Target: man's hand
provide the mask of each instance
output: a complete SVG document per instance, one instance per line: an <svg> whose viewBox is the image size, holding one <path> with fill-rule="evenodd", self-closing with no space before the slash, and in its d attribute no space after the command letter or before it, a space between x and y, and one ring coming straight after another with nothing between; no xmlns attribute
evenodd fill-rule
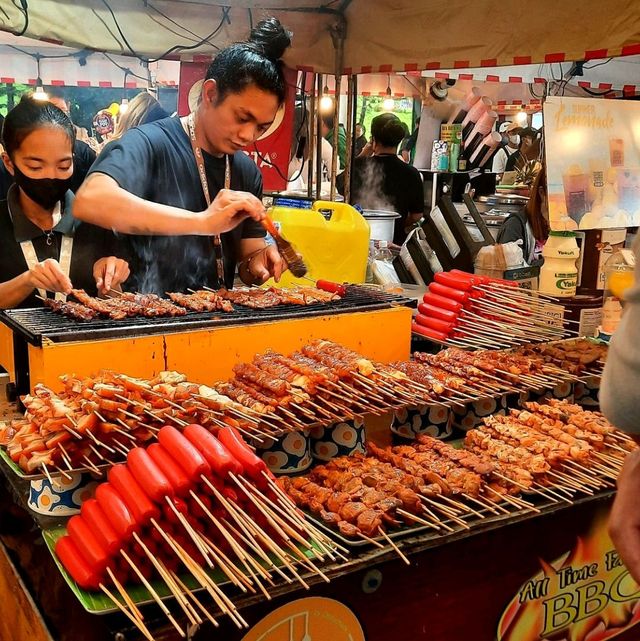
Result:
<svg viewBox="0 0 640 641"><path fill-rule="evenodd" d="M247 218L251 218L259 223L265 216L265 209L261 201L251 193L222 189L218 193L213 201L204 213L203 223L204 227L203 232L211 235L224 233L233 229Z"/></svg>
<svg viewBox="0 0 640 641"><path fill-rule="evenodd" d="M103 295L107 294L110 290L118 288L130 275L130 271L128 263L122 259L112 256L100 258L93 266L93 274L98 292Z"/></svg>
<svg viewBox="0 0 640 641"><path fill-rule="evenodd" d="M251 279L254 279L252 284L261 285L272 277L278 282L282 274L287 268L286 263L274 245L268 245L268 246L256 252L244 261L246 270Z"/></svg>
<svg viewBox="0 0 640 641"><path fill-rule="evenodd" d="M66 294L70 293L72 288L72 284L68 276L64 274L57 260L53 259L47 259L37 264L29 270L29 283L33 288L42 289L53 292L60 292Z"/></svg>
<svg viewBox="0 0 640 641"><path fill-rule="evenodd" d="M628 454L618 478L618 491L609 518L609 533L623 562L636 582L640 582L640 449Z"/></svg>

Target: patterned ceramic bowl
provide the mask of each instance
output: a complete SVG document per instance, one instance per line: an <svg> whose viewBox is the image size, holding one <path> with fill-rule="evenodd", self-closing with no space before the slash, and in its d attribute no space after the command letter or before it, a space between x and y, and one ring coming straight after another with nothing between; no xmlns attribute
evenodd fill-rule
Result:
<svg viewBox="0 0 640 641"><path fill-rule="evenodd" d="M574 402L588 409L595 409L599 408L599 396L601 377L599 376L588 376L574 383Z"/></svg>
<svg viewBox="0 0 640 641"><path fill-rule="evenodd" d="M427 434L434 437L443 439L449 437L452 433L453 414L450 408L440 405L424 405L413 408L403 408L395 411L390 430L399 437L413 440L418 434Z"/></svg>
<svg viewBox="0 0 640 641"><path fill-rule="evenodd" d="M286 474L292 474L301 472L307 469L312 463L311 450L311 444L308 431L299 432L291 432L278 439L267 439L257 446L256 453L262 458L273 473Z"/></svg>
<svg viewBox="0 0 640 641"><path fill-rule="evenodd" d="M89 474L75 473L69 473L69 478L62 476L52 478L51 482L47 479L36 480L31 482L28 503L30 509L41 514L51 516L66 516L79 513L82 502L93 496L98 482L93 480Z"/></svg>
<svg viewBox="0 0 640 641"><path fill-rule="evenodd" d="M557 384L555 387L551 388L531 389L521 393L520 398L522 402L531 401L543 401L546 399L552 398L566 400L571 403L574 401L574 383L571 381L566 381Z"/></svg>
<svg viewBox="0 0 640 641"><path fill-rule="evenodd" d="M472 429L482 423L483 418L495 414L505 414L510 395L504 395L493 398L485 398L470 402L463 405L453 405L453 422L456 427L464 431Z"/></svg>
<svg viewBox="0 0 640 641"><path fill-rule="evenodd" d="M311 430L311 451L313 458L324 461L328 461L335 457L352 455L357 452L365 453L365 430L364 419L357 417L349 421L332 424L327 427L316 427Z"/></svg>

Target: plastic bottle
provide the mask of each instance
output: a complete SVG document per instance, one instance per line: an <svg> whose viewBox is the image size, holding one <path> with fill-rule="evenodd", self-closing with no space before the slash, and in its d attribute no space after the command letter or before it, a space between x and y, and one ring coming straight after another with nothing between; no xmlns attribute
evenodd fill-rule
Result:
<svg viewBox="0 0 640 641"><path fill-rule="evenodd" d="M382 240L378 242L378 246L372 266L373 277L375 282L384 286L399 284L400 282L394 267L392 263L393 259L393 255L388 245L388 241Z"/></svg>
<svg viewBox="0 0 640 641"><path fill-rule="evenodd" d="M603 299L601 330L606 334L613 335L620 322L624 306L625 292L634 285L634 278L635 258L633 252L627 249L618 249L609 258L604 265L605 287Z"/></svg>
<svg viewBox="0 0 640 641"><path fill-rule="evenodd" d="M540 272L540 280L539 289L541 293L547 294L557 297L570 297L576 294L578 270L576 264L580 254L576 239L576 233L568 231L551 231L542 252L545 260Z"/></svg>

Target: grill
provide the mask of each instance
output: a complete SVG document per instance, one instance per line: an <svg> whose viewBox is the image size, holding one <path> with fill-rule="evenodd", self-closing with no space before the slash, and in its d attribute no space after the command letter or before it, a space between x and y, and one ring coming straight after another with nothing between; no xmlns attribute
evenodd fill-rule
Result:
<svg viewBox="0 0 640 641"><path fill-rule="evenodd" d="M6 310L0 314L0 321L12 329L14 333L33 345L42 346L44 338L54 343L151 335L257 323L273 320L282 320L377 310L400 306L416 307L416 300L407 297L386 293L371 287L351 285L347 289L347 293L341 300L326 304L316 304L304 306L284 305L266 309L254 309L234 305L235 311L231 313L215 312L187 312L186 316L176 317L150 318L134 317L116 321L108 318L88 321L78 321L58 314L47 308L37 308Z"/></svg>

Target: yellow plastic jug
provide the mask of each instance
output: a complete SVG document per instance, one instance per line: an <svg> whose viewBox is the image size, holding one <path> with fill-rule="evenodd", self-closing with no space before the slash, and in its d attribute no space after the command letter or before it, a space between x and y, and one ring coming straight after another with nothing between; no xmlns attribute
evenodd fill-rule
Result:
<svg viewBox="0 0 640 641"><path fill-rule="evenodd" d="M270 209L269 214L281 230L283 235L303 257L308 269L307 277L315 280L322 279L338 282L361 283L365 281L370 231L368 223L358 211L348 204L328 201L315 201L310 209L276 206ZM306 286L310 285L308 280L295 278L287 271L277 285L272 279L266 285L282 287L301 285Z"/></svg>

